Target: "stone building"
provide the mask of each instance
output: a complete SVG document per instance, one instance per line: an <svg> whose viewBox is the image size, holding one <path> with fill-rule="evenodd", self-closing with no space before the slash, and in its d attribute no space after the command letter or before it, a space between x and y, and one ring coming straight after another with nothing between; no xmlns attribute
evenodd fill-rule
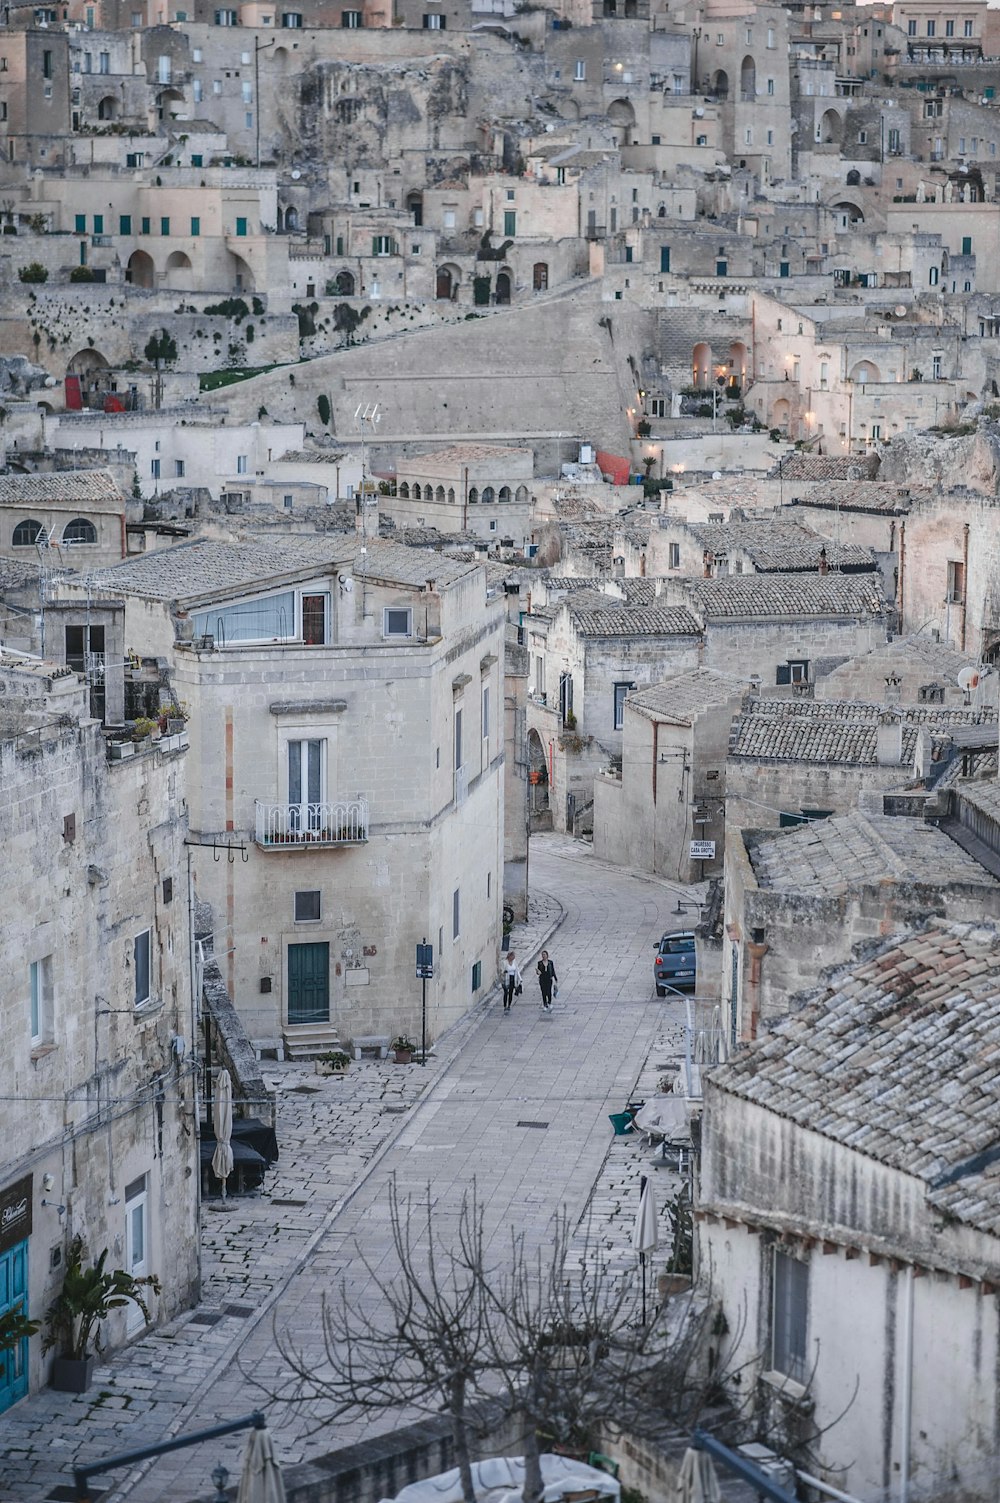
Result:
<svg viewBox="0 0 1000 1503"><path fill-rule="evenodd" d="M104 469L25 474L8 474L0 477L0 553L13 558L43 558L50 568L89 570L122 560L126 552L126 501L112 474Z"/></svg>
<svg viewBox="0 0 1000 1503"><path fill-rule="evenodd" d="M995 1148L998 1101L992 1062L998 1052L1000 933L991 922L959 923L937 919L901 938L882 940L867 957L840 968L758 1043L704 1074L701 1160L695 1213L699 1278L721 1310L716 1358L739 1405L770 1443L828 1483L857 1498L893 1496L903 1485L913 1500L939 1499L943 1487L970 1503L988 1503L995 1495L995 1422L1000 1346L995 1280L1000 1254Z"/></svg>
<svg viewBox="0 0 1000 1503"><path fill-rule="evenodd" d="M624 701L621 763L596 777L594 788L593 838L595 854L614 863L689 883L722 873L725 848L726 760L731 723L745 687L743 680L704 668L628 693ZM692 842L710 842L712 852L703 859L691 857Z"/></svg>
<svg viewBox="0 0 1000 1503"><path fill-rule="evenodd" d="M944 831L924 821L918 807L915 818L859 812L811 821L783 831L730 831L726 849L725 930L730 951L725 988L733 1040L753 1038L789 1009L791 997L808 985L822 966L848 962L856 946L923 921L930 913L950 919L1000 918L1000 882Z"/></svg>
<svg viewBox="0 0 1000 1503"><path fill-rule="evenodd" d="M17 1303L39 1318L58 1292L69 1241L79 1233L95 1257L108 1248L108 1267L159 1276L163 1294L151 1297L151 1319L168 1318L198 1297L196 1078L191 1062L199 1024L193 1011L185 855L184 743L175 737L170 750L149 743L126 758L111 761L100 723L90 716L85 689L70 668L4 656L0 733L0 819L6 888L18 898L6 905L0 929L0 952L6 984L0 991L0 1021L4 1042L4 1145L0 1157L0 1312ZM23 1343L1 1370L0 1410L47 1380L38 1337ZM114 1314L103 1333L114 1347L144 1323L132 1307Z"/></svg>
<svg viewBox="0 0 1000 1503"><path fill-rule="evenodd" d="M189 706L192 746L188 793L194 838L244 848L233 863L195 852L198 894L214 911L216 953L224 955L227 986L251 1038L301 1053L358 1037L420 1033L420 989L414 984L414 945L425 938L435 946L435 980L428 990L428 1034L432 1040L490 988L496 972L503 881L504 599L487 591L484 567L361 537L328 535L245 538L229 544L200 539L122 565L99 576L102 593L126 599L126 644L143 655L167 659L175 695Z"/></svg>
<svg viewBox="0 0 1000 1503"><path fill-rule="evenodd" d="M748 573L871 573L878 567L872 550L854 542L837 542L783 516L731 517L725 522L688 522L667 514L650 531L646 562L651 575L685 574L695 578Z"/></svg>
<svg viewBox="0 0 1000 1503"><path fill-rule="evenodd" d="M481 444L460 444L453 447L397 459L395 495L381 499L380 509L400 526L425 525L443 532L463 532L522 551L530 538L533 513L533 456L531 450Z"/></svg>

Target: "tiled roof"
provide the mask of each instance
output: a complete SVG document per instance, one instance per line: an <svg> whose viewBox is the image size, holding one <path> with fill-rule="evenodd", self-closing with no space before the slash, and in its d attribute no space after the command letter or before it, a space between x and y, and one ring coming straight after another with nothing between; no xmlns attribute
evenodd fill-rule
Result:
<svg viewBox="0 0 1000 1503"><path fill-rule="evenodd" d="M124 510L125 498L110 470L94 469L0 475L0 505L15 507L38 505L78 506L82 509L120 511Z"/></svg>
<svg viewBox="0 0 1000 1503"><path fill-rule="evenodd" d="M717 559L740 550L749 556L756 570L763 572L800 571L816 572L823 552L831 569L845 567L862 570L876 570L877 561L872 550L855 544L840 544L794 522L762 518L716 523L701 522L688 524L688 529Z"/></svg>
<svg viewBox="0 0 1000 1503"><path fill-rule="evenodd" d="M798 450L785 454L779 463L771 470L769 478L776 479L780 477L786 481L801 480L873 480L878 471L881 462L878 455L854 456L827 456L813 455Z"/></svg>
<svg viewBox="0 0 1000 1503"><path fill-rule="evenodd" d="M658 587L662 587L665 582L662 578L647 577L638 577L624 578L614 581L621 590L629 605L644 605L653 603L659 598Z"/></svg>
<svg viewBox="0 0 1000 1503"><path fill-rule="evenodd" d="M505 460L522 457L529 452L526 448L490 445L479 443L467 443L436 450L397 460L397 472L402 475L409 469L418 468L422 471L444 465L459 465L470 462L492 460Z"/></svg>
<svg viewBox="0 0 1000 1503"><path fill-rule="evenodd" d="M571 597L567 604L576 631L582 636L621 636L700 635L701 628L692 614L684 608L672 606L629 607L623 604L616 608L613 603L594 604L592 596L585 596L580 603Z"/></svg>
<svg viewBox="0 0 1000 1503"><path fill-rule="evenodd" d="M628 694L626 707L651 720L682 725L691 724L700 711L738 696L744 687L744 681L732 675L722 674L709 669L699 669Z"/></svg>
<svg viewBox="0 0 1000 1503"><path fill-rule="evenodd" d="M748 701L734 721L730 738L729 757L871 766L876 764L877 730L880 717L885 713L885 705L846 701L756 699ZM947 737L951 727L994 721L992 709L973 710L918 705L898 708L903 727L901 773L912 767L919 727L926 726L938 736Z"/></svg>
<svg viewBox="0 0 1000 1503"><path fill-rule="evenodd" d="M998 886L997 882L982 866L938 828L919 819L852 813L820 820L780 833L759 834L748 841L749 853L759 887L778 892L817 897L832 896L887 879L938 886L953 883Z"/></svg>
<svg viewBox="0 0 1000 1503"><path fill-rule="evenodd" d="M326 449L302 449L285 451L272 462L276 464L327 465L335 465L341 463L345 458L345 452Z"/></svg>
<svg viewBox="0 0 1000 1503"><path fill-rule="evenodd" d="M911 489L889 482L863 481L838 481L811 485L793 500L792 504L845 511L874 512L889 514L905 514L912 508Z"/></svg>
<svg viewBox="0 0 1000 1503"><path fill-rule="evenodd" d="M422 585L433 579L443 587L474 571L477 566L379 539L368 541L364 564L358 554L359 544L355 536L317 534L313 535L259 535L228 542L199 538L96 572L89 577L98 589L113 594L136 595L151 599L189 601L224 597L289 576L306 577L347 562L358 573L364 567L368 577L404 584Z"/></svg>
<svg viewBox="0 0 1000 1503"><path fill-rule="evenodd" d="M0 593L22 589L38 582L41 572L41 567L37 558L16 559L0 556Z"/></svg>
<svg viewBox="0 0 1000 1503"><path fill-rule="evenodd" d="M713 579L687 581L685 587L691 598L692 608L706 619L797 617L825 618L845 616L867 618L884 614L886 604L878 576L874 574L845 575L834 573L826 574L775 573L728 575Z"/></svg>
<svg viewBox="0 0 1000 1503"><path fill-rule="evenodd" d="M767 1038L711 1072L712 1085L925 1182L929 1201L950 1216L995 1234L1000 1232L1000 931L993 926L932 920L924 929L884 943L873 957L841 969L798 1010L775 1024Z"/></svg>

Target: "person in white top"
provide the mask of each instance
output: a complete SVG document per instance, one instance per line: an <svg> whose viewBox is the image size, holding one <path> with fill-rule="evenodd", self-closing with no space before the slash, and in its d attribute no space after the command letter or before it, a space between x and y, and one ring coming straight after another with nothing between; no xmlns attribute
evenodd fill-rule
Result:
<svg viewBox="0 0 1000 1503"><path fill-rule="evenodd" d="M515 953L512 951L507 953L503 971L503 1012L509 1012L516 994L520 991L522 983L521 976L515 957Z"/></svg>

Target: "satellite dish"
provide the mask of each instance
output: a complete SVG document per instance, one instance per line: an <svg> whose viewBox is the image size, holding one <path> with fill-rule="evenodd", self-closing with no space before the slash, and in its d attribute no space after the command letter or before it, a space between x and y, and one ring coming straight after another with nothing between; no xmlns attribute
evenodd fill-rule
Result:
<svg viewBox="0 0 1000 1503"><path fill-rule="evenodd" d="M342 576L339 581L340 588L343 592L348 594L352 592L354 587L354 580L349 576Z"/></svg>
<svg viewBox="0 0 1000 1503"><path fill-rule="evenodd" d="M705 113L704 108L699 107L694 110L695 119L696 118L700 119L703 118Z"/></svg>
<svg viewBox="0 0 1000 1503"><path fill-rule="evenodd" d="M906 315L907 309L905 305L897 305L894 309L894 316L902 318Z"/></svg>
<svg viewBox="0 0 1000 1503"><path fill-rule="evenodd" d="M717 481L722 479L722 472L717 470L713 472L712 477L713 481Z"/></svg>
<svg viewBox="0 0 1000 1503"><path fill-rule="evenodd" d="M957 677L958 686L965 692L969 692L979 686L980 676L978 669L971 666L967 666L960 671Z"/></svg>

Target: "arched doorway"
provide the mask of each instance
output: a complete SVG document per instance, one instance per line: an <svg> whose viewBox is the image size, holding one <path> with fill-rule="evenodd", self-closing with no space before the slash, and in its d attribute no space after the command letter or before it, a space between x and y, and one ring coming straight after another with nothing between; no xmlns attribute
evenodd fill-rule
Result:
<svg viewBox="0 0 1000 1503"><path fill-rule="evenodd" d="M71 358L66 367L67 375L77 376L79 380L83 407L98 410L103 409L104 398L111 390L111 373L109 363L100 352L92 348L78 350Z"/></svg>
<svg viewBox="0 0 1000 1503"><path fill-rule="evenodd" d="M863 386L869 383L877 383L880 379L880 373L876 365L872 361L864 360L854 366L850 373L851 379L856 383Z"/></svg>
<svg viewBox="0 0 1000 1503"><path fill-rule="evenodd" d="M742 390L746 382L748 353L746 345L740 341L735 341L730 345L729 356L729 384Z"/></svg>
<svg viewBox="0 0 1000 1503"><path fill-rule="evenodd" d="M452 301L456 298L458 289L459 275L457 268L447 265L438 268L436 278L436 298L440 300Z"/></svg>
<svg viewBox="0 0 1000 1503"><path fill-rule="evenodd" d="M751 56L747 55L743 60L741 67L740 83L741 99L746 102L756 100L756 72L754 60Z"/></svg>
<svg viewBox="0 0 1000 1503"><path fill-rule="evenodd" d="M856 205L845 200L835 204L833 208L839 219L839 228L849 230L864 224L864 215L861 209Z"/></svg>
<svg viewBox="0 0 1000 1503"><path fill-rule="evenodd" d="M549 271L548 264L544 262L537 262L533 268L533 289L536 291L545 291L548 287L548 277Z"/></svg>
<svg viewBox="0 0 1000 1503"><path fill-rule="evenodd" d="M167 260L163 286L174 289L192 290L194 285L192 262L186 253L177 251L171 253Z"/></svg>
<svg viewBox="0 0 1000 1503"><path fill-rule="evenodd" d="M729 88L729 81L727 72L720 68L713 76L711 82L711 92L717 100L724 100L728 98Z"/></svg>
<svg viewBox="0 0 1000 1503"><path fill-rule="evenodd" d="M107 95L99 101L98 108L98 121L115 121L118 117L118 100L112 95Z"/></svg>
<svg viewBox="0 0 1000 1503"><path fill-rule="evenodd" d="M710 345L705 342L699 342L693 347L692 356L692 384L701 389L707 389L711 386L712 372L712 358Z"/></svg>
<svg viewBox="0 0 1000 1503"><path fill-rule="evenodd" d="M141 250L136 250L129 259L126 270L126 281L132 285L146 289L151 289L155 286L154 264L149 254Z"/></svg>
<svg viewBox="0 0 1000 1503"><path fill-rule="evenodd" d="M826 145L832 144L839 145L842 137L842 121L840 115L834 109L828 109L823 115L817 129L817 142Z"/></svg>
<svg viewBox="0 0 1000 1503"><path fill-rule="evenodd" d="M337 296L343 296L347 297L354 296L355 290L355 278L351 272L346 269L339 271L334 281L334 291Z"/></svg>
<svg viewBox="0 0 1000 1503"><path fill-rule="evenodd" d="M773 425L787 435L790 419L790 403L786 398L781 398L775 402L772 415Z"/></svg>
<svg viewBox="0 0 1000 1503"><path fill-rule="evenodd" d="M412 215L412 219L414 227L421 227L423 223L423 203L422 192L414 191L407 195L406 204L407 211Z"/></svg>
<svg viewBox="0 0 1000 1503"><path fill-rule="evenodd" d="M507 270L501 270L497 276L495 287L495 305L507 305L511 303L512 282L511 273Z"/></svg>
<svg viewBox="0 0 1000 1503"><path fill-rule="evenodd" d="M184 105L184 97L179 91L172 89L165 89L160 92L156 99L157 117L160 121L170 121L179 117Z"/></svg>
<svg viewBox="0 0 1000 1503"><path fill-rule="evenodd" d="M607 111L607 117L609 122L614 128L616 144L620 146L627 146L631 144L631 135L636 123L635 111L631 103L626 99L617 99L610 104Z"/></svg>
<svg viewBox="0 0 1000 1503"><path fill-rule="evenodd" d="M231 252L230 261L233 279L233 290L238 293L243 292L252 292L256 290L254 276L249 266L243 258Z"/></svg>
<svg viewBox="0 0 1000 1503"><path fill-rule="evenodd" d="M550 816L548 767L545 749L540 736L536 730L532 729L528 733L527 741L528 757L528 803L529 817L534 828L536 819L541 824Z"/></svg>
<svg viewBox="0 0 1000 1503"><path fill-rule="evenodd" d="M286 233L293 233L298 231L300 227L298 211L294 206L290 206L285 210L284 219L284 227Z"/></svg>

